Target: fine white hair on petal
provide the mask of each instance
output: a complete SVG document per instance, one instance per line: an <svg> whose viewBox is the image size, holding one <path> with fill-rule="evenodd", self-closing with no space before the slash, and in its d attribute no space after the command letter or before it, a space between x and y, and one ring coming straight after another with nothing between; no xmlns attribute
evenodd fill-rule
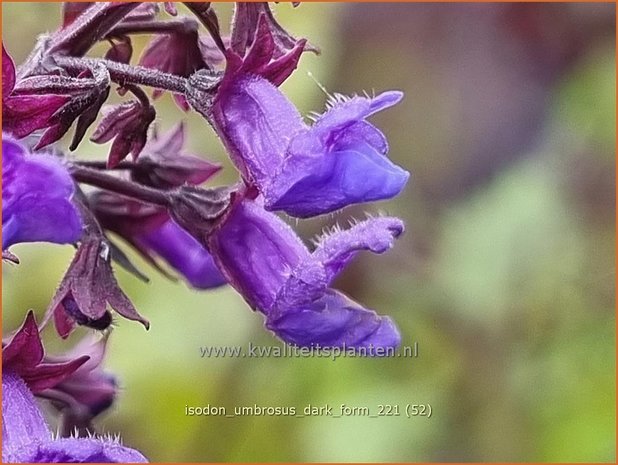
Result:
<svg viewBox="0 0 618 465"><path fill-rule="evenodd" d="M326 106L326 110L330 110L336 106L344 103L358 97L359 95L355 94L348 96L338 93L334 93L327 99Z"/></svg>

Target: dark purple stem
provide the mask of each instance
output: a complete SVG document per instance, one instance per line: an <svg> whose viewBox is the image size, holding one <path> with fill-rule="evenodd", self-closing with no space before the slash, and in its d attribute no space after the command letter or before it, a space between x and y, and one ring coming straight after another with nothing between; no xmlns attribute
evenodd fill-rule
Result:
<svg viewBox="0 0 618 465"><path fill-rule="evenodd" d="M103 64L109 72L112 81L123 86L131 84L143 85L182 94L185 92L187 80L182 77L139 66L133 66L104 59L94 58L78 58L62 56L54 56L54 61L60 66L68 70L79 72L90 69L97 64Z"/></svg>
<svg viewBox="0 0 618 465"><path fill-rule="evenodd" d="M198 22L191 18L179 18L170 20L159 20L137 21L126 22L116 25L107 35L107 37L115 37L124 35L135 34L169 33L178 32L184 33L198 31Z"/></svg>
<svg viewBox="0 0 618 465"><path fill-rule="evenodd" d="M95 3L82 14L77 17L70 25L57 31L51 36L49 54L60 54L78 56L82 56L95 44L106 36L111 29L112 29L134 9L142 2L102 2L100 3Z"/></svg>
<svg viewBox="0 0 618 465"><path fill-rule="evenodd" d="M108 168L106 161L85 161L80 160L71 162L75 165L92 169L101 170L130 170L139 169L139 165L136 163L128 160L124 160L119 163L112 168Z"/></svg>
<svg viewBox="0 0 618 465"><path fill-rule="evenodd" d="M76 182L82 183L97 187L148 203L165 207L171 207L171 198L168 193L119 178L101 171L78 165L70 164L68 168Z"/></svg>

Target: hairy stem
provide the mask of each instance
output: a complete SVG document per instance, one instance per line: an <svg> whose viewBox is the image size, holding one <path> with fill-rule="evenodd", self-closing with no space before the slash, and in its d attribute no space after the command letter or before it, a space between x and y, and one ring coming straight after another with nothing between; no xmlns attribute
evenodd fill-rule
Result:
<svg viewBox="0 0 618 465"><path fill-rule="evenodd" d="M98 64L103 64L107 69L112 81L123 86L130 84L144 85L155 88L183 94L185 90L187 79L179 76L139 66L133 66L104 59L94 58L79 58L63 56L54 56L54 61L60 66L68 70L80 72L89 69Z"/></svg>

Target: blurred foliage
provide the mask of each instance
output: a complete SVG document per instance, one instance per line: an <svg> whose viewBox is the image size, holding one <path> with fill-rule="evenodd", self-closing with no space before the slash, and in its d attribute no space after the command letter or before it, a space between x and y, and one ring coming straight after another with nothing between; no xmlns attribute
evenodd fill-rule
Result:
<svg viewBox="0 0 618 465"><path fill-rule="evenodd" d="M303 112L320 109L326 99L307 71L329 90L347 92L398 87L408 94L401 105L375 119L391 139L391 157L413 173L411 185L401 197L388 203L352 209L340 215L294 223L308 238L324 226L368 210L386 210L405 219L409 233L384 257L361 256L339 281L340 287L368 306L393 316L401 328L405 344L419 343L420 355L417 359L202 359L198 353L201 345L278 344L237 294L228 288L201 294L150 272L151 284L142 284L119 269L120 283L153 326L148 333L135 323L117 320L106 365L122 379L123 391L115 408L100 423L101 431L120 432L126 444L139 448L153 461L615 461L615 44L612 5L565 6L557 42L531 42L526 50L567 57L550 70L547 60L527 67L531 59L502 27L485 25L504 12L521 21L519 6L475 5L454 17L446 7L375 5L302 4L297 10L285 4L275 7L282 25L322 48L322 56L305 55L299 70L282 88ZM71 257L71 247L35 245L14 247L22 266L3 265L3 323L5 332L17 326L29 307L42 313ZM185 406L297 406L326 404L375 407L379 404L431 403L432 419L382 418L186 417ZM3 4L3 40L18 63L27 55L38 33L55 28L59 17L59 4ZM188 114L191 147L228 167L216 183L232 182L236 176L211 129L196 115ZM583 35L576 52L559 54L568 27L586 24L597 17L613 25L605 34ZM502 70L482 52L473 52L474 40L494 44L499 56L518 51ZM488 58L480 68L452 67L458 61L445 51L464 36L461 60ZM167 128L182 116L166 95L159 106L159 121ZM471 89L481 97L487 87L479 82L495 83L491 100L466 99L460 89ZM85 144L77 155L103 157L108 148ZM48 328L49 351L60 350L71 343L60 342ZM413 38L395 39L396 22L406 24ZM480 132L471 136L470 115L482 115ZM531 113L517 110L526 99L542 102ZM229 21L229 5L216 5L225 12L223 25ZM427 24L434 26L432 40L423 35ZM439 61L439 51L453 59Z"/></svg>

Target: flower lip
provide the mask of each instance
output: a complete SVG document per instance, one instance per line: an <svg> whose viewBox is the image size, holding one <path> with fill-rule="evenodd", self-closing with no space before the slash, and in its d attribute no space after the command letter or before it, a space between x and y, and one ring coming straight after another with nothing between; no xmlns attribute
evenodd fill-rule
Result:
<svg viewBox="0 0 618 465"><path fill-rule="evenodd" d="M305 125L293 104L270 82L259 75L242 71L250 64L244 62L234 71L228 70L218 91L213 108L213 119L234 163L248 185L256 187L264 197L265 208L273 211L280 210L292 216L303 218L329 213L353 204L389 199L399 194L407 184L409 173L386 157L388 144L383 133L365 119L378 112L396 104L404 97L401 91L387 91L373 97L345 97L335 94L329 99L327 112L317 118L311 127Z"/></svg>
<svg viewBox="0 0 618 465"><path fill-rule="evenodd" d="M321 239L315 251L311 254L292 229L274 214L263 209L259 199L251 200L239 196L219 225L210 233L208 245L220 268L233 286L253 308L264 315L267 328L288 343L303 346L315 344L332 347L367 347L372 344L377 347L396 347L400 341L399 331L391 320L363 307L329 286L334 277L345 267L358 251L367 250L380 254L391 248L396 238L403 233L403 224L399 219L385 217L368 219L353 226L347 231L336 231Z"/></svg>
<svg viewBox="0 0 618 465"><path fill-rule="evenodd" d="M322 161L301 155L291 158L286 162L279 178L283 180L280 184L273 182L264 190L266 208L274 211L281 210L294 217L307 218L336 211L352 204L362 203L392 198L400 194L407 183L410 173L394 164L365 143L347 149L335 151Z"/></svg>
<svg viewBox="0 0 618 465"><path fill-rule="evenodd" d="M389 317L378 316L375 312L364 308L340 292L328 288L322 297L291 312L282 312L278 314L274 314L267 319L266 326L288 343L300 346L309 346L318 344L323 347L337 347L381 349L398 347L401 342L401 337L398 329ZM376 355L380 353L369 352L368 355Z"/></svg>

